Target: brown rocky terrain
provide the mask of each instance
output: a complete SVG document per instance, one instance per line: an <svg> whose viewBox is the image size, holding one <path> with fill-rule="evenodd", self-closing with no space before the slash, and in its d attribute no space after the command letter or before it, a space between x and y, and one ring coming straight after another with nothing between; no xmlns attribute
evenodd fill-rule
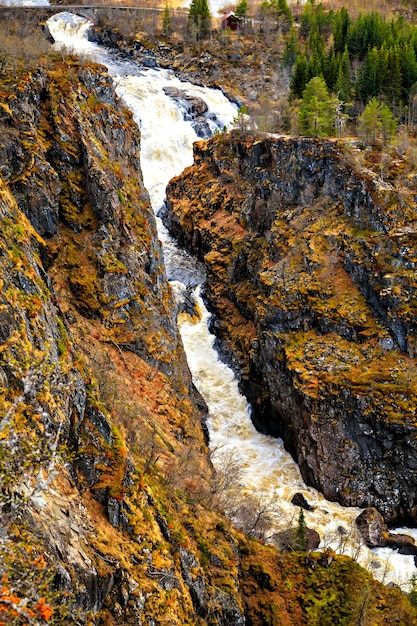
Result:
<svg viewBox="0 0 417 626"><path fill-rule="evenodd" d="M166 278L154 220L138 163L141 136L130 114L116 96L104 68L60 57L50 58L33 70L1 74L0 227L0 467L1 567L0 624L36 624L261 625L357 624L365 616L375 626L393 622L407 626L417 624L416 610L399 590L386 588L348 558L332 554L281 553L241 533L216 511L216 483L207 453L204 424L205 406L191 382L175 320L176 310ZM252 319L240 328L252 332ZM240 234L248 228L244 221L237 227Z"/></svg>
<svg viewBox="0 0 417 626"><path fill-rule="evenodd" d="M310 139L277 137L243 137L237 132L195 145L195 164L169 185L166 222L177 239L204 262L208 275L206 295L217 317L214 327L228 356L239 373L241 385L254 406L254 420L261 430L281 437L297 461L306 481L320 489L328 498L349 505L377 507L388 522L417 521L415 493L417 381L414 356L416 345L415 310L416 217L411 190L397 193L393 187L376 180L373 174L355 167L342 143Z"/></svg>
<svg viewBox="0 0 417 626"><path fill-rule="evenodd" d="M282 67L280 60L281 51L279 44L270 45L264 41L247 37L229 38L216 38L196 43L185 43L180 38L174 37L167 41L149 36L143 33L139 39L129 40L118 30L106 25L91 28L88 38L115 50L145 66L158 67L172 69L179 78L190 81L196 84L221 89L229 98L240 106L244 104L257 121L258 126L264 124L272 126L280 123L278 108L279 102L288 90L291 71Z"/></svg>

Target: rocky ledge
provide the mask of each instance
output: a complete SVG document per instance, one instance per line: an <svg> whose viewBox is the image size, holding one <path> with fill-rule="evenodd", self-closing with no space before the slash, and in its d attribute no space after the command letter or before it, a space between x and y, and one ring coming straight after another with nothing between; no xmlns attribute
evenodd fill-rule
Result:
<svg viewBox="0 0 417 626"><path fill-rule="evenodd" d="M398 191L355 166L353 151L336 142L284 137L252 138L237 132L195 144L195 163L169 185L165 222L178 241L204 261L207 272L206 296L216 316L213 326L223 353L237 371L242 389L254 406L253 419L260 430L281 437L299 465L305 480L319 489L329 499L348 505L376 507L389 523L417 522L416 475L417 464L416 411L417 402L416 345L416 310L417 216L411 187Z"/></svg>

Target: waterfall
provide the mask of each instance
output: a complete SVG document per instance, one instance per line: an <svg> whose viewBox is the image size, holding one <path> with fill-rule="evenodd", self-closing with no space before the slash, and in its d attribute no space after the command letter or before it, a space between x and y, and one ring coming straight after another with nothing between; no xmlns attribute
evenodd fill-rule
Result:
<svg viewBox="0 0 417 626"><path fill-rule="evenodd" d="M9 7L14 6L23 6L21 7L29 6L27 7L34 6L45 6L50 5L49 0L0 0L0 7L3 6Z"/></svg>
<svg viewBox="0 0 417 626"><path fill-rule="evenodd" d="M271 504L272 526L271 533L284 529L298 517L298 508L291 504L292 496L299 491L304 495L313 509L304 513L308 526L317 530L322 538L321 547L328 546L355 558L384 583L393 582L405 587L414 571L414 557L400 555L388 549L370 550L361 544L353 522L361 510L341 506L326 500L320 493L304 484L297 465L283 447L282 441L258 433L253 426L250 417L250 407L240 393L233 372L221 360L213 347L214 336L210 334L207 325L209 314L199 294L198 283L204 279L204 271L184 252L178 249L161 223L157 220L169 277L177 294L189 287L196 287L195 296L199 313L197 320L180 315L179 325L189 365L195 384L205 399L209 409L208 424L212 451L221 450L221 454L213 454L213 462L220 470L226 454L233 458L237 472L235 487L241 494L256 496L260 501ZM166 94L166 87L173 87L204 100L210 109L205 119L212 129L230 127L236 114L236 109L219 90L200 87L177 79L170 71L144 68L124 60L87 41L85 34L90 24L85 20L62 12L48 20L49 29L56 42L105 65L113 79L118 93L132 112L141 129L141 167L144 179L155 213L162 207L167 183L193 162L192 144L198 138L191 120L185 120L178 104ZM397 531L412 533L408 528Z"/></svg>

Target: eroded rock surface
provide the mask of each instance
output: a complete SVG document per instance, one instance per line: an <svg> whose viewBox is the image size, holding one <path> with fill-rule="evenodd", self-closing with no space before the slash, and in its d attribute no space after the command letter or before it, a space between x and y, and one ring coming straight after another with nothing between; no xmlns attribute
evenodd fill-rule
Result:
<svg viewBox="0 0 417 626"><path fill-rule="evenodd" d="M176 239L205 262L208 277L206 295L216 315L213 327L221 341L221 349L240 376L240 384L254 407L253 419L260 430L282 437L296 460L306 481L321 490L327 498L349 505L376 507L389 522L417 521L416 479L417 457L416 421L417 383L414 355L416 346L415 266L417 255L415 235L416 215L411 187L399 193L353 165L341 143L281 137L245 140L237 132L195 145L195 164L169 185L166 222Z"/></svg>
<svg viewBox="0 0 417 626"><path fill-rule="evenodd" d="M205 416L204 404L192 385L175 322L175 308L166 279L153 216L138 164L140 133L115 93L103 67L49 58L47 68L15 75L2 84L0 215L0 555L2 579L1 621L16 617L11 601L38 623L113 625L257 625L269 623L309 626L312 613L357 624L360 609L354 590L364 587L372 589L370 607L378 606L378 626L391 621L407 626L417 624L416 611L398 590L384 588L346 557L323 558L298 554L285 555L244 536L212 508L215 496L202 423ZM332 592L330 606L323 608L322 590L327 583Z"/></svg>
<svg viewBox="0 0 417 626"><path fill-rule="evenodd" d="M385 523L383 518L376 509L369 507L362 512L356 519L356 524L361 535L367 546L372 548L381 547L390 547L398 550L400 554L417 555L417 547L412 537L408 535L399 533L391 533Z"/></svg>
<svg viewBox="0 0 417 626"><path fill-rule="evenodd" d="M30 527L26 543L35 554L45 554L54 569L57 591L76 602L80 623L90 623L90 613L116 624L142 624L162 615L173 624L198 623L197 614L213 612L226 625L232 606L238 623L244 621L236 564L226 570L222 559L216 571L225 573L232 586L217 605L217 592L200 563L195 541L190 544L175 511L176 491L182 487L204 493L211 475L202 421L205 417L204 403L193 387L175 320L176 310L166 277L153 214L139 167L140 133L130 114L118 100L104 68L68 61L24 77L16 89L3 97L3 137L7 138L0 184L0 237L1 439L8 453L0 455L2 532L3 547L16 538L20 521ZM181 562L178 549L185 543L194 569ZM16 560L16 553L2 552L2 563ZM196 595L195 568L205 594ZM233 553L228 530L225 536L226 552ZM192 495L186 514L192 516L189 507L200 506ZM58 595L55 602L65 607L64 596ZM154 498L152 482L160 483ZM190 473L194 482L185 487Z"/></svg>

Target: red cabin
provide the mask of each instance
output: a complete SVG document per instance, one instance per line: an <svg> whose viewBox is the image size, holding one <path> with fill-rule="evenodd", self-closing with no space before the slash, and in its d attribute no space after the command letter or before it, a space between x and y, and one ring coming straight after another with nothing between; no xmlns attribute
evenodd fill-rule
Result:
<svg viewBox="0 0 417 626"><path fill-rule="evenodd" d="M239 31L242 26L242 18L236 16L232 11L222 16L221 21L221 26L223 30Z"/></svg>

